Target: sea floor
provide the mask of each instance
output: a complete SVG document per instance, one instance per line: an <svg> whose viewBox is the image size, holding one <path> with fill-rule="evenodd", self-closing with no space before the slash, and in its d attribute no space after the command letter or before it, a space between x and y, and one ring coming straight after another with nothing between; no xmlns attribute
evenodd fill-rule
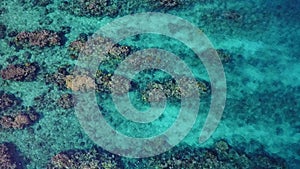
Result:
<svg viewBox="0 0 300 169"><path fill-rule="evenodd" d="M69 155L69 160L79 158L80 151L89 151L98 147L85 131L76 115L76 102L72 102L70 97L77 89L67 84L67 78L76 79L72 74L75 66L80 62L79 55L80 46L102 27L118 18L131 14L146 12L158 12L170 14L182 18L200 29L220 56L226 79L226 104L217 128L209 139L204 144L199 144L198 139L209 110L211 96L209 92L201 96L199 114L191 130L178 146L167 153L148 159L133 159L113 156L108 152L93 152L106 155L111 158L100 158L98 154L82 161L94 160L102 164L101 168L156 168L172 168L166 164L174 162L174 168L188 168L187 161L168 162L164 165L154 162L183 154L186 159L195 159L195 155L204 158L205 150L215 152L215 164L200 162L198 167L226 168L256 168L251 165L233 164L225 165L231 158L220 158L216 147L221 139L241 156L245 153L246 159L251 159L258 154L275 160L266 164L261 160L265 168L270 168L278 161L278 168L300 169L300 21L300 1L296 0L253 0L249 1L195 0L180 1L174 0L110 1L106 0L100 1L72 0L68 1L50 0L0 0L0 68L1 72L0 85L0 123L0 144L7 143L15 145L19 163L15 167L33 169L62 167L67 164L55 163L54 156L62 152L74 150L78 155ZM161 34L148 34L129 37L120 42L120 46L130 46L131 52L149 48L159 48L174 53L187 64L196 77L210 84L210 78L203 64L184 43ZM143 124L141 129L133 123L128 123L115 113L113 100L99 97L99 109L106 110L106 118L115 129L132 136L152 136L162 132L173 124L180 108L179 100L171 101L169 106L165 109L164 116L151 125ZM7 122L7 117L16 118L20 114L33 112L38 114L38 120L30 119L24 126L17 122ZM145 72L136 76L137 82L143 83L159 74L157 78L161 80L164 75L157 73ZM116 158L123 164L114 165L111 161L104 164L105 160ZM137 27L142 27L150 21L142 20ZM68 168L85 168L73 163ZM112 62L107 63L110 70L116 65ZM50 30L46 35L38 33L42 30ZM3 93L12 94L7 101ZM0 161L0 168L5 168L6 163ZM39 66L34 72L34 66L30 67L31 63ZM89 79L84 80L86 88ZM180 68L173 66L175 72ZM196 149L190 154L190 148ZM107 92L97 92L101 95ZM139 108L139 102L134 106ZM19 69L9 67L13 65ZM184 146L191 146L185 150ZM182 28L178 27L177 33ZM173 22L165 20L161 22Z"/></svg>

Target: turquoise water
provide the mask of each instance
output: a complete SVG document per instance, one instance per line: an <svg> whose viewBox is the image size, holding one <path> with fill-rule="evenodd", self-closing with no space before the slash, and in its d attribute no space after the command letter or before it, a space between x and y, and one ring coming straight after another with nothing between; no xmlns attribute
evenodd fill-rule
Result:
<svg viewBox="0 0 300 169"><path fill-rule="evenodd" d="M107 1L84 1L74 0L68 1L48 0L1 0L0 5L0 47L1 91L16 96L11 100L20 100L14 104L10 104L0 91L0 144L9 143L15 146L12 162L16 161L17 168L69 168L101 168L172 168L214 168L300 168L300 124L299 119L300 101L300 68L299 64L300 48L300 2L296 0L254 1L191 0L183 1L177 0ZM124 16L143 12L160 12L177 16L189 22L202 31L220 56L226 78L227 91L225 108L218 126L210 138L204 144L199 144L198 139L208 113L211 97L209 89L200 95L198 116L195 123L184 139L170 151L151 158L134 159L114 155L101 149L88 135L77 117L74 105L66 95L76 93L76 89L69 86L66 79L71 78L74 69L80 62L80 52L72 43L78 41L84 44L104 25ZM211 80L204 65L187 45L171 37L148 33L125 38L118 46L128 46L131 50L129 54L109 55L107 60L100 64L99 69L105 72L103 76L113 72L115 68L131 54L144 49L157 48L173 53L186 64L197 80L209 85ZM161 116L149 124L132 122L119 114L110 95L110 91L98 84L96 92L99 106L105 118L114 129L132 137L148 137L160 134L170 127L178 116L181 99L171 95ZM147 82L156 82L164 87L171 77L165 71L149 70L137 74L131 82L130 97L136 110L150 110L150 104L147 100ZM2 118L7 117L17 118L18 114L31 114L33 111L39 115L38 120L31 120L30 124L21 127L15 122L9 128ZM28 69L31 62L39 66L38 71L26 73L13 69L11 77L5 73L9 65L20 65L24 69ZM185 27L170 26L170 31L186 37L179 31ZM63 164L62 156L54 156L61 152L67 152L68 162ZM54 31L45 37L37 33L44 29ZM182 73L179 66L169 65L176 73ZM83 73L83 77L93 77L96 72ZM148 21L143 19L137 27L142 28ZM20 32L28 32L27 37L22 39ZM76 82L80 84L89 84L87 79ZM55 43L55 35L61 37L60 43ZM0 168L7 168L6 164L0 160ZM172 142L166 138L161 142ZM163 55L160 59L166 60Z"/></svg>

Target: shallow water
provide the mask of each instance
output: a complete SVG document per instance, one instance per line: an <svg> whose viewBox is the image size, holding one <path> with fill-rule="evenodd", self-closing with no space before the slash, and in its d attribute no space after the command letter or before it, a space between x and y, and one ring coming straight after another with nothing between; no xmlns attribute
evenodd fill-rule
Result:
<svg viewBox="0 0 300 169"><path fill-rule="evenodd" d="M259 152L263 152L269 156L284 159L288 166L295 169L300 168L300 119L299 113L300 107L300 68L299 64L300 58L300 2L296 0L290 0L262 1L256 0L244 2L215 0L187 1L179 1L174 5L152 0L119 2L113 1L85 6L76 0L65 2L54 0L11 0L1 0L0 5L0 24L5 25L6 29L1 25L0 40L1 47L0 60L0 67L2 71L10 65L23 64L36 62L39 66L39 70L32 80L8 80L0 77L1 90L14 95L22 101L19 105L10 106L6 109L0 109L1 117L8 115L14 116L20 112L26 112L31 106L39 115L39 120L23 129L11 128L7 129L0 124L0 143L7 142L13 143L16 147L24 168L46 168L54 155L67 150L88 150L96 145L89 136L76 114L76 107L64 108L56 101L64 94L77 92L65 86L61 87L55 83L58 79L48 81L47 76L58 72L59 68L64 67L70 74L80 63L81 59L71 59L71 54L78 54L70 49L70 44L77 40L81 33L81 40L85 42L83 32L89 38L107 24L125 15L146 12L158 12L170 14L179 17L200 29L199 33L210 41L209 47L213 47L219 54L226 78L226 102L222 117L211 137L204 144L199 144L198 139L208 113L211 99L211 92L200 96L198 117L194 119L188 119L191 108L187 110L186 122L180 127L184 128L195 119L195 123L180 143L198 148L212 148L218 140L224 140L233 148L247 154L249 158ZM176 24L169 20L161 20L162 23L170 22L169 31L173 33L173 37L169 37L164 34L155 34L147 33L125 38L118 44L129 46L131 50L131 54L142 49L157 48L171 52L183 60L195 77L209 83L211 80L206 68L188 45L174 37L183 37L191 42L194 37L190 37L184 32L186 25ZM130 121L119 114L112 99L105 97L105 92L97 92L101 96L98 100L99 108L103 110L105 118L114 129L132 137L141 137L157 135L164 132L178 116L178 111L182 106L179 99L169 101L161 117L151 124L140 124ZM26 38L17 45L16 34L24 31L31 32L42 29L47 29L56 32L64 32L62 43L52 45L48 43L44 47L36 46ZM153 81L162 83L166 75L157 71L139 73L133 80L140 85L130 92L134 105L138 110L149 108L149 104L145 103L135 92L146 88L146 82ZM118 63L123 62L123 58L116 61L110 60L99 67L113 72ZM135 160L123 158L124 168L132 168ZM148 25L149 20L140 20L139 24L130 26L142 29ZM170 68L176 73L183 73L180 66L169 64ZM160 28L163 24L158 23L152 27L163 32ZM131 30L123 30L114 35L120 36ZM170 142L174 141L169 138L163 141ZM63 27L70 27L69 32ZM165 56L158 56L165 60Z"/></svg>

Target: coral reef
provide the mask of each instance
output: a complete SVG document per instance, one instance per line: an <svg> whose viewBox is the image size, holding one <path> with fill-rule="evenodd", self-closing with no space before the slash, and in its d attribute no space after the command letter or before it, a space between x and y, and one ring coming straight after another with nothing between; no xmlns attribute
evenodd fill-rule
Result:
<svg viewBox="0 0 300 169"><path fill-rule="evenodd" d="M108 52L107 52L110 57L108 58L113 59L123 59L130 54L131 50L130 47L126 46L122 46L118 44L116 44L112 46L113 47L109 49Z"/></svg>
<svg viewBox="0 0 300 169"><path fill-rule="evenodd" d="M233 57L231 53L228 51L224 49L217 49L218 56L219 56L221 61L223 62L221 63L227 63L231 62L233 58L231 57Z"/></svg>
<svg viewBox="0 0 300 169"><path fill-rule="evenodd" d="M53 3L53 0L29 0L32 1L33 6L38 5L39 6L46 7L48 5Z"/></svg>
<svg viewBox="0 0 300 169"><path fill-rule="evenodd" d="M28 9L26 8L31 8L36 6L41 7L46 7L48 5L53 3L53 0L20 0L19 2L22 4L23 8Z"/></svg>
<svg viewBox="0 0 300 169"><path fill-rule="evenodd" d="M181 77L178 82L178 83L187 84L185 85L180 88L178 84L173 80L165 80L162 82L155 82L148 84L146 88L145 89L141 91L142 95L142 100L148 102L155 101L155 102L159 101L165 97L165 96L170 99L179 99L182 97L192 97L194 93L190 91L192 82L190 78L188 77ZM203 80L196 79L196 86L195 86L198 90L200 96L204 96L210 93L210 88L209 83ZM158 95L157 91L159 90L166 96L160 95Z"/></svg>
<svg viewBox="0 0 300 169"><path fill-rule="evenodd" d="M66 85L67 88L72 90L75 91L84 91L91 90L95 89L95 84L94 79L90 76L86 74L81 74L83 75L67 75L65 79Z"/></svg>
<svg viewBox="0 0 300 169"><path fill-rule="evenodd" d="M0 111L2 111L14 106L20 104L21 102L21 100L12 94L6 93L4 91L0 91Z"/></svg>
<svg viewBox="0 0 300 169"><path fill-rule="evenodd" d="M219 140L221 141L217 141L213 147L208 149L194 148L189 146L175 147L170 151L160 155L148 159L142 167L147 167L147 164L151 168L183 168L196 169L201 168L205 169L214 168L224 169L241 168L287 168L286 163L280 159L274 158L268 155L261 156L256 154L245 154L244 152L240 152L234 148L228 145L224 140ZM264 159L266 161L260 161Z"/></svg>
<svg viewBox="0 0 300 169"><path fill-rule="evenodd" d="M106 0L74 0L70 2L68 1L63 1L61 6L60 7L62 10L66 10L75 15L84 16L115 16L118 12L118 5L112 1Z"/></svg>
<svg viewBox="0 0 300 169"><path fill-rule="evenodd" d="M120 157L116 155L114 155L97 148L94 148L88 151L72 151L62 152L52 157L51 161L47 168L50 169L66 169L64 168L81 169L85 168L94 169L116 169L121 168Z"/></svg>
<svg viewBox="0 0 300 169"><path fill-rule="evenodd" d="M104 71L98 70L96 74L96 78L95 82L97 86L97 89L96 87L97 92L102 92L109 93L114 92L114 94L118 94L119 95L124 94L128 92L131 86L131 84L130 80L125 77L118 75L114 75L110 73Z"/></svg>
<svg viewBox="0 0 300 169"><path fill-rule="evenodd" d="M179 0L159 0L160 5L166 8L170 8L175 7L179 5Z"/></svg>
<svg viewBox="0 0 300 169"><path fill-rule="evenodd" d="M6 26L2 23L0 23L0 39L4 39L6 36L6 28L7 30Z"/></svg>
<svg viewBox="0 0 300 169"><path fill-rule="evenodd" d="M97 51L91 51L95 48L99 48L101 50L102 48L101 54L105 55L107 58L107 60L116 59L123 59L130 54L131 50L132 49L128 46L124 46L117 44L116 44L111 40L110 39L99 36L93 37L89 40L92 41L88 44L87 45L88 38L89 38L87 34L83 33L81 33L78 38L74 41L69 44L68 50L70 54L70 58L73 59L77 59L80 53L82 52L82 56L87 57L88 57L90 53L95 52L99 52Z"/></svg>
<svg viewBox="0 0 300 169"><path fill-rule="evenodd" d="M102 168L106 169L129 168L152 168L158 169L181 168L196 169L201 168L205 169L214 168L224 169L241 168L287 168L286 162L279 158L272 157L261 150L253 154L247 154L232 147L224 140L218 140L212 147L207 149L201 148L197 148L186 145L177 146L165 153L152 157L140 159L131 159L125 158L106 152L99 148L95 148L86 151L72 150L66 152L62 152L52 157L47 169L78 168Z"/></svg>
<svg viewBox="0 0 300 169"><path fill-rule="evenodd" d="M59 46L64 44L64 37L63 33L59 32L55 32L51 30L43 29L45 30L38 30L31 32L24 31L17 34L13 42L15 46L20 47L37 47L41 48L55 46Z"/></svg>
<svg viewBox="0 0 300 169"><path fill-rule="evenodd" d="M6 67L5 69L1 70L1 77L5 80L25 81L30 81L34 80L39 70L39 65L36 63L26 63L24 64L13 64Z"/></svg>
<svg viewBox="0 0 300 169"><path fill-rule="evenodd" d="M11 143L7 143L5 142L0 144L0 168L3 169L21 169L23 168L20 161L17 159L20 157L18 157L15 145L14 145Z"/></svg>
<svg viewBox="0 0 300 169"><path fill-rule="evenodd" d="M9 128L16 129L24 129L24 128L33 124L39 119L39 115L33 110L29 110L31 111L24 112L20 112L16 114L12 115L5 115L0 117L0 128L7 129L11 129Z"/></svg>
<svg viewBox="0 0 300 169"><path fill-rule="evenodd" d="M190 0L183 1L181 0L151 0L131 1L127 1L103 0L74 0L72 1L63 1L60 7L61 10L65 10L69 12L74 15L80 16L95 17L103 17L107 16L112 17L119 15L120 16L126 15L138 12L155 11L165 11L180 6L186 6L194 1Z"/></svg>
<svg viewBox="0 0 300 169"><path fill-rule="evenodd" d="M77 59L79 54L80 54L80 53L85 47L86 43L88 39L88 35L83 33L81 34L80 34L78 38L75 41L71 42L68 48L68 50L70 54L70 58L73 59Z"/></svg>
<svg viewBox="0 0 300 169"><path fill-rule="evenodd" d="M65 109L67 109L71 108L75 106L75 102L74 97L70 94L64 94L57 100L57 104L61 107Z"/></svg>
<svg viewBox="0 0 300 169"><path fill-rule="evenodd" d="M66 89L66 76L70 75L69 70L68 71L69 67L67 64L67 66L63 66L58 68L57 72L51 74L51 73L46 74L44 77L46 84L56 84L60 90L65 89Z"/></svg>

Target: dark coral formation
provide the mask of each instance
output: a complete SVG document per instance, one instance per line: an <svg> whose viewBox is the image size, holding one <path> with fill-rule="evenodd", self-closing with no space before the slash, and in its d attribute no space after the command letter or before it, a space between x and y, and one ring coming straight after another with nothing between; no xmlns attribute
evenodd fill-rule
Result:
<svg viewBox="0 0 300 169"><path fill-rule="evenodd" d="M46 7L48 5L53 3L53 0L29 0L32 1L33 6L38 5L39 6Z"/></svg>
<svg viewBox="0 0 300 169"><path fill-rule="evenodd" d="M34 101L33 104L34 108L39 112L48 111L52 111L57 109L57 105L56 101L52 96L50 92L49 92L50 90L46 92L41 94L41 95L35 97L33 101Z"/></svg>
<svg viewBox="0 0 300 169"><path fill-rule="evenodd" d="M50 74L51 73L47 74L46 74L44 78L45 78L46 84L54 84L61 90L66 89L66 78L69 74L70 76L69 69L68 71L69 67L70 66L63 66L58 68L57 72Z"/></svg>
<svg viewBox="0 0 300 169"><path fill-rule="evenodd" d="M5 69L1 70L1 77L5 80L26 81L30 81L34 80L37 75L38 71L39 71L39 67L37 63L26 63L24 64L13 64L6 67Z"/></svg>
<svg viewBox="0 0 300 169"><path fill-rule="evenodd" d="M162 7L169 8L175 7L179 5L180 1L178 0L159 0L159 2Z"/></svg>
<svg viewBox="0 0 300 169"><path fill-rule="evenodd" d="M105 52L104 50L104 55L106 55L110 60L113 59L123 59L130 54L131 50L132 49L128 46L124 46L117 44L115 44L112 40L100 36L94 37L91 38L91 43L87 44L88 38L89 38L87 34L83 33L81 33L78 38L74 41L69 44L68 50L70 54L70 58L73 59L77 59L80 53L82 52L83 56L85 56L85 53L90 53L89 49L93 49L93 47L103 48L102 47L102 46L106 46L107 48ZM87 56L88 58L88 54L86 54Z"/></svg>
<svg viewBox="0 0 300 169"><path fill-rule="evenodd" d="M232 59L233 55L232 57L233 53L232 55L228 50L222 49L217 49L217 52L219 57L222 62L223 63L227 63L231 62L233 58Z"/></svg>
<svg viewBox="0 0 300 169"><path fill-rule="evenodd" d="M60 8L69 12L74 15L82 16L95 17L102 17L106 16L113 17L117 15L121 16L139 12L161 11L165 11L180 6L186 6L192 3L192 0L183 1L181 0L150 0L132 1L128 1L106 0L73 0L71 1L63 1Z"/></svg>
<svg viewBox="0 0 300 169"><path fill-rule="evenodd" d="M3 169L21 169L23 168L20 161L17 153L16 148L13 144L9 143L1 143L0 146L0 168Z"/></svg>
<svg viewBox="0 0 300 169"><path fill-rule="evenodd" d="M194 81L191 78L182 76L184 77L179 78L177 83L175 80L170 79L166 79L161 82L153 82L148 84L146 88L141 90L142 96L142 100L149 102L155 101L156 102L160 101L166 97L169 99L179 99L182 97L188 98L194 96L193 94L195 94L194 91L189 91L192 89L190 85L194 83L195 81L195 88L199 90L198 91L200 96L205 96L209 94L210 92L210 87L209 83L203 80L197 79ZM179 82L186 85L181 87L179 87L178 82ZM161 91L164 95L160 95L155 92L157 91Z"/></svg>
<svg viewBox="0 0 300 169"><path fill-rule="evenodd" d="M62 152L52 157L51 161L47 168L50 169L63 169L67 168L78 169L86 168L93 169L97 169L101 168L106 169L115 169L122 168L121 163L120 157L109 153L102 150L103 149L97 149L95 148L89 151L72 151Z"/></svg>
<svg viewBox="0 0 300 169"><path fill-rule="evenodd" d="M6 30L7 30L6 26L2 23L0 23L0 39L4 39L6 36Z"/></svg>
<svg viewBox="0 0 300 169"><path fill-rule="evenodd" d="M253 154L248 154L230 146L224 139L216 142L212 148L207 149L190 147L192 146L183 145L175 147L171 150L157 156L140 159L131 159L120 157L99 149L92 149L88 151L75 151L62 152L52 157L50 164L48 165L48 169L53 169L72 168L77 169L86 167L87 168L111 168L115 169L120 168L153 168L166 169L175 168L197 169L201 168L205 169L216 168L220 169L247 168L279 168L284 169L288 167L285 161L279 158L270 156L262 150Z"/></svg>
<svg viewBox="0 0 300 169"><path fill-rule="evenodd" d="M84 16L115 16L118 12L118 8L119 10L118 4L114 3L113 1L107 0L75 0L71 1L63 1L62 6L61 4L61 9L66 10L75 15Z"/></svg>
<svg viewBox="0 0 300 169"><path fill-rule="evenodd" d="M113 92L116 94L122 94L127 93L130 88L130 80L125 77L120 76L109 73L104 71L98 70L96 74L96 78L95 82L97 86L96 89L97 92L104 93L109 93Z"/></svg>
<svg viewBox="0 0 300 169"><path fill-rule="evenodd" d="M39 119L39 115L33 110L31 110L27 112L20 112L16 114L12 115L5 115L0 117L0 128L7 129L24 129L24 128L29 126L33 124Z"/></svg>
<svg viewBox="0 0 300 169"><path fill-rule="evenodd" d="M4 91L0 91L0 111L2 111L14 106L20 104L21 102L21 100L12 94L6 93Z"/></svg>
<svg viewBox="0 0 300 169"><path fill-rule="evenodd" d="M21 0L19 1L25 9L30 8L37 6L42 7L46 7L48 5L53 3L53 0Z"/></svg>
<svg viewBox="0 0 300 169"><path fill-rule="evenodd" d="M65 39L63 34L59 32L55 32L51 30L43 29L45 30L38 30L31 32L24 31L17 34L13 42L15 46L20 47L37 47L42 48L46 47L59 46L64 44L64 39Z"/></svg>
<svg viewBox="0 0 300 169"><path fill-rule="evenodd" d="M71 95L73 94L64 94L62 95L61 95L57 101L57 104L61 107L65 109L68 109L74 107L76 102L75 101L73 96Z"/></svg>
<svg viewBox="0 0 300 169"><path fill-rule="evenodd" d="M68 48L68 50L70 54L70 58L73 59L77 59L79 54L85 47L86 43L88 39L88 35L87 35L83 33L75 40L76 41L71 42Z"/></svg>
<svg viewBox="0 0 300 169"><path fill-rule="evenodd" d="M140 168L150 166L150 168L183 168L196 169L201 168L205 169L214 168L222 169L245 168L287 168L286 163L281 159L272 157L266 154L262 155L258 154L246 154L228 145L225 141L222 140L215 143L214 147L209 149L193 148L189 146L178 147L174 148L170 151L165 153L148 159L141 163Z"/></svg>

